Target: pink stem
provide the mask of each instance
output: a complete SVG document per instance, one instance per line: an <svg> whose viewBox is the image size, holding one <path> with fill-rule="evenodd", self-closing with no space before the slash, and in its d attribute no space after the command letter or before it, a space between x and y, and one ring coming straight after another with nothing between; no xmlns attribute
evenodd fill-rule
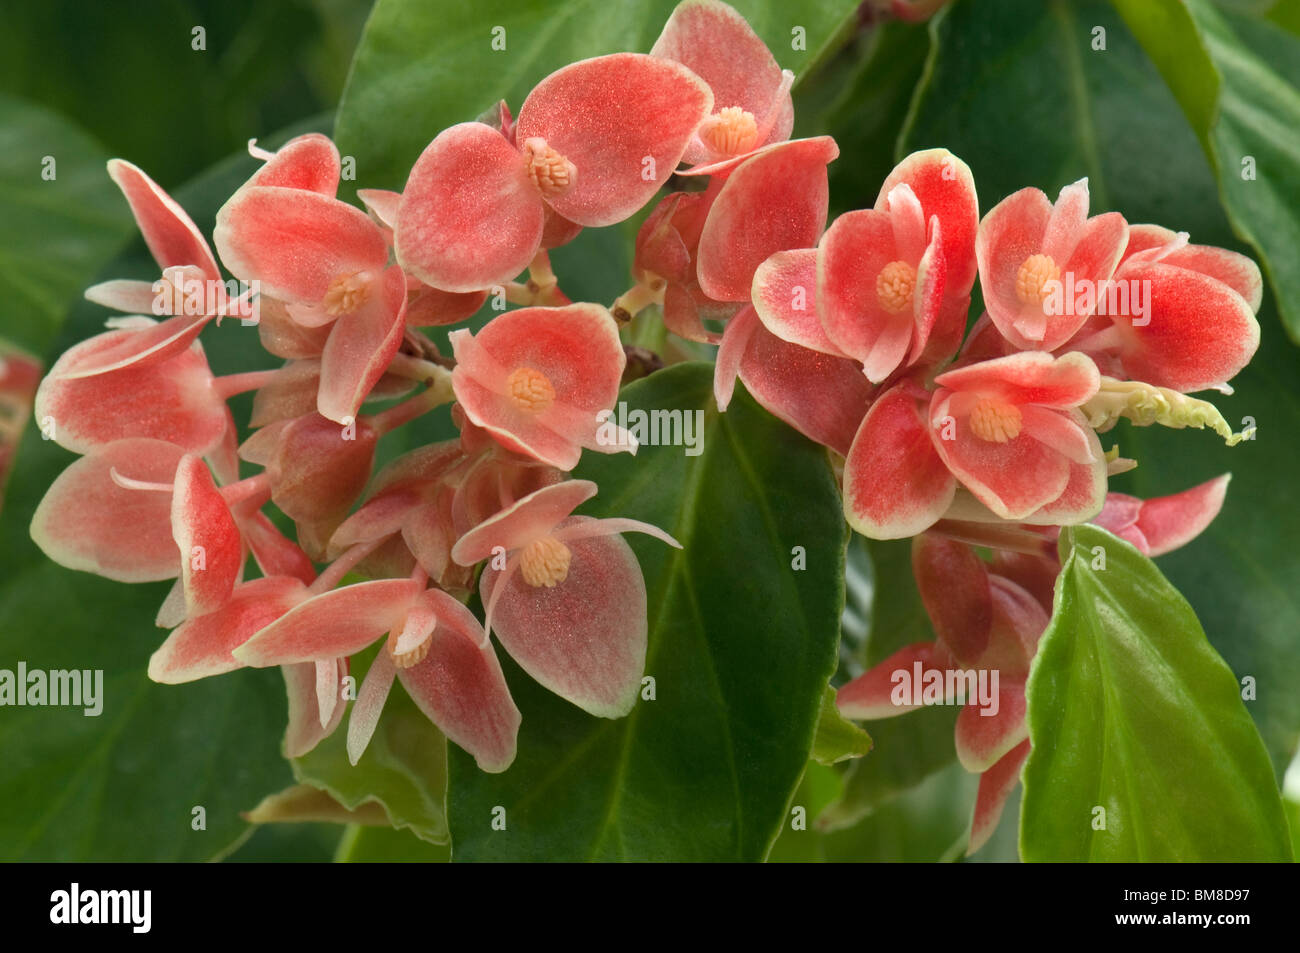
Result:
<svg viewBox="0 0 1300 953"><path fill-rule="evenodd" d="M388 537L382 538L352 546L320 573L308 590L313 594L320 594L332 589L359 563L386 541Z"/></svg>
<svg viewBox="0 0 1300 953"><path fill-rule="evenodd" d="M272 491L270 478L267 472L263 472L220 488L220 492L227 505L231 507L254 500L257 500L256 510L271 499Z"/></svg>
<svg viewBox="0 0 1300 953"><path fill-rule="evenodd" d="M215 390L222 400L227 400L231 397L238 394L259 389L267 385L271 381L277 370L263 370L227 375L215 378L213 385Z"/></svg>

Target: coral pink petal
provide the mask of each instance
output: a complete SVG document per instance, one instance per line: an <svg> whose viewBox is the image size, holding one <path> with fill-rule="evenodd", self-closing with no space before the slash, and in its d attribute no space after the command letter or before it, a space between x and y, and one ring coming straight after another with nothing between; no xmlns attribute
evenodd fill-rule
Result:
<svg viewBox="0 0 1300 953"><path fill-rule="evenodd" d="M1026 260L1041 251L1041 244L1053 207L1045 194L1036 188L1025 188L1007 197L987 213L979 224L975 246L981 290L986 308L991 320L1002 334L1019 347L1037 347L1037 342L1026 341L1015 327L1026 307L1017 296L1016 286L1019 270Z"/></svg>
<svg viewBox="0 0 1300 953"><path fill-rule="evenodd" d="M755 400L767 410L809 438L846 456L876 391L863 375L856 362L785 342L759 326L750 338L741 358L738 376Z"/></svg>
<svg viewBox="0 0 1300 953"><path fill-rule="evenodd" d="M170 484L185 450L163 441L136 438L110 443L73 462L54 480L37 507L30 526L30 535L43 552L60 565L124 582L148 582L176 577L180 570L179 554L171 531L171 493L123 488L112 479L113 471L132 480Z"/></svg>
<svg viewBox="0 0 1300 953"><path fill-rule="evenodd" d="M316 692L316 665L312 662L283 666L282 671L285 679L288 698L288 723L283 742L283 750L286 757L293 758L301 757L311 751L320 741L332 734L340 722L346 706L336 704L330 724L322 727L319 717L320 706ZM348 672L347 658L336 659L340 681Z"/></svg>
<svg viewBox="0 0 1300 953"><path fill-rule="evenodd" d="M1252 358L1259 345L1259 326L1249 302L1220 280L1163 262L1126 265L1120 275L1126 281L1150 282L1150 312L1140 326L1125 316L1111 316L1123 339L1120 358L1129 378L1185 392L1207 389L1231 380Z"/></svg>
<svg viewBox="0 0 1300 953"><path fill-rule="evenodd" d="M1136 524L1150 544L1150 555L1159 556L1185 545L1201 533L1218 514L1222 507L1230 477L1226 474L1179 493L1143 501Z"/></svg>
<svg viewBox="0 0 1300 953"><path fill-rule="evenodd" d="M285 577L265 577L238 586L225 603L209 614L194 616L172 631L164 643L149 659L148 675L153 681L168 684L178 684L235 670L244 665L230 653L307 597L307 589L299 580Z"/></svg>
<svg viewBox="0 0 1300 953"><path fill-rule="evenodd" d="M380 225L392 229L396 227L402 194L391 190L373 189L358 189L357 196Z"/></svg>
<svg viewBox="0 0 1300 953"><path fill-rule="evenodd" d="M358 275L379 276L388 258L388 248L380 229L362 210L320 193L291 188L258 186L239 189L218 212L214 240L223 263L240 279L259 279L264 293L291 304L320 305L336 280Z"/></svg>
<svg viewBox="0 0 1300 953"><path fill-rule="evenodd" d="M83 378L65 378L65 372L78 370L82 356L111 335L141 333L136 330L111 331L73 347L58 360L37 391L34 407L37 420L53 419L52 439L68 449L81 453L120 439L146 437L174 443L188 451L203 455L220 443L226 431L227 407L212 386L213 378L198 342L161 363L130 366L111 372Z"/></svg>
<svg viewBox="0 0 1300 953"><path fill-rule="evenodd" d="M817 268L817 250L812 248L778 252L767 259L756 270L751 290L753 306L766 329L781 340L839 358L845 356L827 336L819 320L816 304Z"/></svg>
<svg viewBox="0 0 1300 953"><path fill-rule="evenodd" d="M312 562L298 545L283 535L265 514L259 511L237 517L242 534L264 576L285 576L298 579L307 585L317 576Z"/></svg>
<svg viewBox="0 0 1300 953"><path fill-rule="evenodd" d="M1073 257L1076 247L1081 242L1091 201L1086 177L1062 188L1048 218L1042 240L1042 252L1061 265Z"/></svg>
<svg viewBox="0 0 1300 953"><path fill-rule="evenodd" d="M864 418L847 455L844 470L844 502L846 519L855 530L872 539L906 538L924 531L940 518L951 503L956 490L956 481L933 447L923 409L909 387L901 385L888 390L876 400ZM889 453L880 452L881 447L890 447Z"/></svg>
<svg viewBox="0 0 1300 953"><path fill-rule="evenodd" d="M826 224L828 193L826 165L838 155L838 148L829 136L783 143L761 153L741 164L727 179L708 214L700 238L697 259L698 283L705 294L718 301L748 301L755 270L775 252L814 246Z"/></svg>
<svg viewBox="0 0 1300 953"><path fill-rule="evenodd" d="M153 283L148 281L117 279L93 285L85 290L84 297L93 303L128 314L141 315L151 314L156 300Z"/></svg>
<svg viewBox="0 0 1300 953"><path fill-rule="evenodd" d="M245 664L257 667L288 664L351 655L368 645L402 621L410 605L420 591L420 584L410 579L383 579L358 583L313 596L261 631L238 650L236 657Z"/></svg>
<svg viewBox="0 0 1300 953"><path fill-rule="evenodd" d="M943 256L946 263L948 296L963 296L970 290L976 276L975 241L978 225L978 199L972 174L966 163L945 149L931 149L913 153L902 160L884 181L875 205L878 210L885 209L890 191L899 184L907 184L919 201L926 221L937 215L941 223Z"/></svg>
<svg viewBox="0 0 1300 953"><path fill-rule="evenodd" d="M77 357L66 364L60 363L59 376L65 380L99 375L129 367L138 368L160 363L173 357L190 347L210 318L206 316L179 315L139 329L126 329L107 332L83 342L67 353L76 352Z"/></svg>
<svg viewBox="0 0 1300 953"><path fill-rule="evenodd" d="M1095 435L1085 422L1067 412L1035 405L1024 405L1019 408L1022 415L1022 430L1052 449L1066 457L1074 464L1092 464L1098 462L1103 458L1096 453Z"/></svg>
<svg viewBox="0 0 1300 953"><path fill-rule="evenodd" d="M176 202L139 168L126 160L114 159L108 162L109 175L123 192L151 253L161 269L190 265L200 268L208 279L219 280L221 275L208 244L193 221Z"/></svg>
<svg viewBox="0 0 1300 953"><path fill-rule="evenodd" d="M577 168L576 180L565 190L546 199L561 216L582 226L604 226L623 221L647 203L672 174L696 128L712 109L713 97L704 81L678 63L642 54L619 53L576 62L549 75L532 90L522 106L514 129L517 143L539 137Z"/></svg>
<svg viewBox="0 0 1300 953"><path fill-rule="evenodd" d="M495 774L505 770L514 760L521 716L510 695L498 659L479 622L467 608L443 591L430 589L421 598L431 603L437 614L437 624L427 656L415 666L399 670L397 675L415 703L448 738L474 756L480 770Z"/></svg>
<svg viewBox="0 0 1300 953"><path fill-rule="evenodd" d="M316 409L323 417L341 423L354 421L362 403L386 371L401 343L405 329L406 279L400 268L393 265L382 273L365 304L354 313L341 317L335 323L321 357L321 380Z"/></svg>
<svg viewBox="0 0 1300 953"><path fill-rule="evenodd" d="M1030 743L1027 739L1015 747L981 775L978 788L966 855L975 853L986 844L996 829L1007 801L1019 782L1021 769L1030 752Z"/></svg>
<svg viewBox="0 0 1300 953"><path fill-rule="evenodd" d="M536 490L472 529L458 540L452 550L452 559L460 565L471 566L489 557L495 547L501 546L506 551L514 550L550 532L580 505L597 494L597 484L587 480L566 480Z"/></svg>
<svg viewBox="0 0 1300 953"><path fill-rule="evenodd" d="M1100 376L1094 363L1084 355L1074 352L1055 358L1043 352L1028 351L970 365L939 375L934 381L941 387L995 397L1017 404L1037 404L1048 407L1068 408L1078 406L1095 395L1100 385Z"/></svg>
<svg viewBox="0 0 1300 953"><path fill-rule="evenodd" d="M955 732L956 749L959 761L968 772L979 773L986 771L1028 738L1024 685L1023 681L1000 678L996 702L997 712L987 716L978 704L966 704L958 715Z"/></svg>
<svg viewBox="0 0 1300 953"><path fill-rule="evenodd" d="M359 689L349 719L346 743L348 757L351 764L356 765L367 747L377 726L397 672L392 656L382 648L372 661Z"/></svg>
<svg viewBox="0 0 1300 953"><path fill-rule="evenodd" d="M337 148L327 136L316 132L296 137L283 145L247 182L246 186L269 186L304 190L332 197L337 193L341 172L341 160Z"/></svg>
<svg viewBox="0 0 1300 953"><path fill-rule="evenodd" d="M983 562L970 546L935 534L925 534L915 538L912 545L912 567L920 596L940 642L949 650L959 665L972 665L987 648L993 619L993 603L988 574Z"/></svg>
<svg viewBox="0 0 1300 953"><path fill-rule="evenodd" d="M345 428L316 414L309 414L290 422L275 434L274 452L268 464L272 485L272 500L289 516L297 521L313 523L341 520L364 489L370 476L377 435L363 418L350 428ZM271 428L254 435L253 440Z"/></svg>
<svg viewBox="0 0 1300 953"><path fill-rule="evenodd" d="M450 292L423 285L411 295L406 308L405 321L408 326L416 327L443 326L458 323L472 317L482 306L487 299L488 291L466 292Z"/></svg>
<svg viewBox="0 0 1300 953"><path fill-rule="evenodd" d="M720 411L726 410L734 394L734 389L743 359L752 338L763 330L753 306L746 306L729 321L723 333L715 360L714 381L713 385L715 400Z"/></svg>
<svg viewBox="0 0 1300 953"><path fill-rule="evenodd" d="M494 603L492 629L507 652L539 683L591 714L609 718L625 716L636 703L645 664L647 636L646 592L639 564L627 543L617 535L574 540L567 544L572 556L567 577L553 587L531 587L518 572L506 574L489 567L482 574L480 588L484 603Z"/></svg>
<svg viewBox="0 0 1300 953"><path fill-rule="evenodd" d="M916 667L919 662L922 679L926 679L926 673L935 672L941 677L949 662L942 648L936 642L919 642L904 647L839 689L836 696L836 705L842 715L850 719L874 720L897 716L924 706L918 701L923 685L916 685Z"/></svg>
<svg viewBox="0 0 1300 953"><path fill-rule="evenodd" d="M455 125L440 133L421 154L411 171L399 207L395 236L396 256L403 268L426 284L452 292L473 292L512 280L528 265L539 249L544 227L544 204L521 153L497 131L484 124L473 122Z"/></svg>
<svg viewBox="0 0 1300 953"><path fill-rule="evenodd" d="M239 529L206 464L195 455L185 455L178 464L171 501L171 520L173 535L181 557L181 578L185 592L187 615L191 617L214 611L230 597L243 566L243 542Z"/></svg>

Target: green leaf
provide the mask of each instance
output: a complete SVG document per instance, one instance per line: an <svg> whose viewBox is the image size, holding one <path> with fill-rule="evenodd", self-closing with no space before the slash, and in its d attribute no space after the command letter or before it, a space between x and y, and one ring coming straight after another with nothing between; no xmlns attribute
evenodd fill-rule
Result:
<svg viewBox="0 0 1300 953"><path fill-rule="evenodd" d="M379 723L367 749L354 767L348 760L346 748L346 723L309 753L292 761L294 774L298 781L325 791L342 806L352 811L376 803L383 807L395 829L408 829L421 839L438 845L449 841L446 823L447 745L444 736L416 706L399 682L394 682ZM353 656L351 673L359 686L374 654L373 648L362 656Z"/></svg>
<svg viewBox="0 0 1300 953"><path fill-rule="evenodd" d="M1236 677L1207 641L1192 609L1146 556L1100 528L1082 524L1061 532L1062 574L1057 583L1055 611L1041 642L1027 686L1028 718L1032 751L1024 772L1025 791L1021 816L1021 853L1027 861L1273 861L1292 859L1288 831L1269 758L1244 705Z"/></svg>
<svg viewBox="0 0 1300 953"><path fill-rule="evenodd" d="M1157 69L1109 4L1009 0L995 5L959 3L930 25L934 40L927 81L918 93L903 149L944 146L969 161L985 211L1011 192L1031 184L1051 193L1087 174L1096 211L1119 210L1132 222L1153 222L1191 233L1194 242L1238 247L1220 204L1218 184L1197 139ZM1295 634L1300 628L1300 552L1292 542L1300 532L1300 485L1281 476L1295 470L1293 434L1300 432L1300 379L1270 293L1260 313L1262 344L1252 363L1232 381L1236 394L1213 399L1237 430L1248 415L1260 425L1257 439L1230 448L1202 433L1120 425L1103 440L1139 462L1138 469L1111 480L1111 489L1146 497L1175 493L1225 472L1235 474L1222 514L1196 541L1160 559L1161 568L1192 603L1210 638L1234 671L1257 678L1258 698L1249 704L1280 776L1300 738L1300 660ZM889 740L873 725L876 749L863 767L887 758ZM1091 50L1092 26L1106 29L1107 50Z"/></svg>
<svg viewBox="0 0 1300 953"><path fill-rule="evenodd" d="M1300 125L1300 93L1293 78L1277 73L1300 60L1300 39L1278 27L1228 14L1206 0L1115 0L1116 6L1162 72L1196 132L1214 168L1227 214L1236 232L1257 250L1279 300L1279 309L1292 339L1300 342L1300 264L1294 252L1300 244L1300 149L1295 132Z"/></svg>
<svg viewBox="0 0 1300 953"><path fill-rule="evenodd" d="M866 755L872 749L872 740L867 732L842 716L835 704L836 691L829 685L824 693L814 738L812 757L818 764L827 766Z"/></svg>
<svg viewBox="0 0 1300 953"><path fill-rule="evenodd" d="M5 303L0 320L0 335L39 353L44 352L57 334L68 308L128 234L132 222L127 209L107 175L105 166L109 156L97 142L56 114L0 94L0 220L6 225L0 236L0 297Z"/></svg>
<svg viewBox="0 0 1300 953"><path fill-rule="evenodd" d="M413 836L409 832L381 827L349 826L340 841L334 860L341 863L447 863L450 859L450 845L440 845L432 844Z"/></svg>
<svg viewBox="0 0 1300 953"><path fill-rule="evenodd" d="M595 480L601 489L589 512L592 516L623 516L655 523L685 545L681 551L639 534L627 537L640 561L647 584L650 635L646 673L654 680L654 700L641 699L627 718L596 720L537 685L503 656L503 668L523 717L517 762L502 775L486 775L458 748L450 748L450 821L457 860L760 860L768 853L807 762L826 685L835 667L843 593L844 526L839 495L824 452L775 420L741 392L724 415L711 406L711 364L677 365L626 387L621 396L630 409L702 410L702 453L689 457L681 446L642 446L636 456L586 454L575 475ZM807 569L794 569L794 547L804 547ZM505 830L493 830L495 808L504 809Z"/></svg>
<svg viewBox="0 0 1300 953"><path fill-rule="evenodd" d="M529 90L547 75L577 60L622 51L648 52L676 4L675 0L614 0L479 0L471 4L431 4L422 0L378 0L366 26L339 109L335 130L341 151L356 158L359 183L374 188L403 189L409 169L425 146L444 128L479 116L504 98L516 114ZM765 40L782 66L800 74L810 67L855 12L856 4L847 0L738 0L733 4ZM792 49L793 28L806 30L806 49ZM494 30L503 32L505 49L493 49Z"/></svg>

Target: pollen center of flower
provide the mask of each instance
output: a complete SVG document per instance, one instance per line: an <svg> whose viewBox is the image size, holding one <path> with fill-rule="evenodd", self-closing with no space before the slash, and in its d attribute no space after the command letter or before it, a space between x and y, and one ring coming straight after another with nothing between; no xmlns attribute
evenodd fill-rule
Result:
<svg viewBox="0 0 1300 953"><path fill-rule="evenodd" d="M889 314L899 314L912 308L916 277L916 270L907 262L900 260L894 260L883 267L876 278L876 293L879 304Z"/></svg>
<svg viewBox="0 0 1300 953"><path fill-rule="evenodd" d="M970 427L977 437L987 442L1004 443L1016 438L1020 433L1022 425L1022 413L1016 405L996 398L982 398L973 407L970 414Z"/></svg>
<svg viewBox="0 0 1300 953"><path fill-rule="evenodd" d="M544 536L527 544L520 553L520 568L524 581L529 585L535 587L553 587L567 578L572 556L570 549L552 536Z"/></svg>
<svg viewBox="0 0 1300 953"><path fill-rule="evenodd" d="M330 283L322 300L326 313L332 316L340 316L354 312L364 305L369 295L371 282L368 272L358 272L336 276Z"/></svg>
<svg viewBox="0 0 1300 953"><path fill-rule="evenodd" d="M1026 259L1021 265L1016 278L1016 293L1019 300L1027 304L1040 304L1049 295L1046 286L1049 281L1056 281L1060 279L1061 270L1052 257L1038 252Z"/></svg>
<svg viewBox="0 0 1300 953"><path fill-rule="evenodd" d="M514 370L507 379L506 386L509 397L519 409L529 413L541 413L553 404L556 396L554 388L549 379L540 371L527 367L521 367Z"/></svg>
<svg viewBox="0 0 1300 953"><path fill-rule="evenodd" d="M700 136L703 142L716 153L728 156L740 155L753 149L757 145L758 125L753 113L736 106L722 108L702 125Z"/></svg>
<svg viewBox="0 0 1300 953"><path fill-rule="evenodd" d="M397 668L402 669L410 668L420 663L428 655L432 642L432 633L413 648L402 652L397 651L400 629L391 632L386 644L386 649Z"/></svg>
<svg viewBox="0 0 1300 953"><path fill-rule="evenodd" d="M542 194L547 197L556 196L568 190L576 181L577 170L575 166L541 137L531 137L524 142L524 153L530 178Z"/></svg>

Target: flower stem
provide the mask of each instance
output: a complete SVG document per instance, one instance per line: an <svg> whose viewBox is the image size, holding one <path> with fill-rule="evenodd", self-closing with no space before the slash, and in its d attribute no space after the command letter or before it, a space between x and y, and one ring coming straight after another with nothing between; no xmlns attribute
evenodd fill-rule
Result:
<svg viewBox="0 0 1300 953"><path fill-rule="evenodd" d="M215 391L223 401L238 394L259 389L267 385L271 380L277 371L274 369L225 375L215 378L213 384Z"/></svg>
<svg viewBox="0 0 1300 953"><path fill-rule="evenodd" d="M381 436L454 399L451 371L428 362L422 362L428 364L428 375L424 378L428 386L426 390L407 400L372 416L369 422L376 432Z"/></svg>

